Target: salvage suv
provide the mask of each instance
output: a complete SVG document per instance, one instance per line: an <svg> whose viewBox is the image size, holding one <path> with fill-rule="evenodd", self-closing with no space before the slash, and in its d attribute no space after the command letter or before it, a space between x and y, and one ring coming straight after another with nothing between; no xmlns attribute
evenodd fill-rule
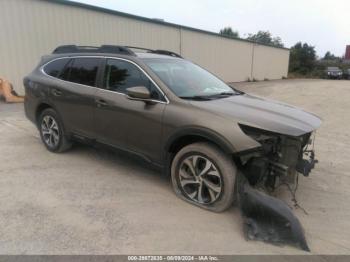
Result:
<svg viewBox="0 0 350 262"><path fill-rule="evenodd" d="M174 190L179 197L193 204L212 211L221 212L229 208L237 196L235 186L237 174L243 174L244 178L251 187L263 188L270 192L280 183L295 181L295 177L298 172L307 176L315 163L313 150L309 150L310 138L321 122L317 116L286 104L246 94L232 87L199 66L184 59L179 55L169 51L120 46L82 47L71 45L57 47L51 55L44 56L38 66L24 79L26 116L38 127L42 141L50 152L62 152L70 148L73 141L77 140L93 143L100 143L133 153L160 167L170 174Z"/></svg>

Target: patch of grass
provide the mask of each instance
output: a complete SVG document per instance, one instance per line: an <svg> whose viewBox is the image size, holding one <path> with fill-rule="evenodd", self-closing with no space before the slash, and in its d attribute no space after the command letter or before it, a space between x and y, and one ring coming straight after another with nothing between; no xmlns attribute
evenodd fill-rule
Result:
<svg viewBox="0 0 350 262"><path fill-rule="evenodd" d="M288 78L293 79L297 78L312 79L320 79L324 77L324 70L316 69L312 71L305 74L304 74L297 72L291 72L288 74Z"/></svg>

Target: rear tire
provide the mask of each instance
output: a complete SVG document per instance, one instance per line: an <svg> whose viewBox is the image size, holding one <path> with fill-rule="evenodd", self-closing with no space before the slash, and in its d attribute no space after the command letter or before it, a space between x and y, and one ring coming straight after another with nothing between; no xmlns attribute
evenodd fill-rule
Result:
<svg viewBox="0 0 350 262"><path fill-rule="evenodd" d="M40 116L38 122L38 126L41 138L42 141L47 149L52 152L59 153L63 152L69 149L72 144L67 137L62 122L59 117L56 111L52 108L44 109Z"/></svg>
<svg viewBox="0 0 350 262"><path fill-rule="evenodd" d="M202 142L188 145L183 148L177 153L172 162L171 169L172 184L176 195L182 199L190 203L214 212L221 212L227 209L232 205L234 198L235 181L237 169L231 157L226 154L215 145L210 143Z"/></svg>

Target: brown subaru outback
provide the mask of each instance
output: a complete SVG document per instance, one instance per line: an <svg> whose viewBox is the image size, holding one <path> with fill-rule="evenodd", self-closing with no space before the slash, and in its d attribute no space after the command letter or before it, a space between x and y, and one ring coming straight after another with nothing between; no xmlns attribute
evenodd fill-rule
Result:
<svg viewBox="0 0 350 262"><path fill-rule="evenodd" d="M191 203L212 211L219 212L229 208L237 196L238 173L250 187L272 192L278 183L295 181L297 172L307 176L316 162L313 150L309 148L311 136L321 122L317 116L294 107L281 103L246 94L228 85L217 77L195 64L170 51L118 46L82 47L71 45L57 47L51 55L44 56L38 66L24 80L26 94L25 99L25 111L28 118L35 123L39 130L43 143L50 152L62 152L70 148L74 140L81 140L92 143L101 143L133 153L158 166L163 167L166 172L170 173L174 189L178 196Z"/></svg>

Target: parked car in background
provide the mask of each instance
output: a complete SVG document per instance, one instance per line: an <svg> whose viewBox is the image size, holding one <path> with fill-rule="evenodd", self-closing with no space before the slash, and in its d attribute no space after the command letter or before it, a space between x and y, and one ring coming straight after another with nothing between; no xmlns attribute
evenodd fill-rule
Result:
<svg viewBox="0 0 350 262"><path fill-rule="evenodd" d="M343 71L338 67L327 67L326 72L326 78L331 79L341 79L343 76Z"/></svg>

